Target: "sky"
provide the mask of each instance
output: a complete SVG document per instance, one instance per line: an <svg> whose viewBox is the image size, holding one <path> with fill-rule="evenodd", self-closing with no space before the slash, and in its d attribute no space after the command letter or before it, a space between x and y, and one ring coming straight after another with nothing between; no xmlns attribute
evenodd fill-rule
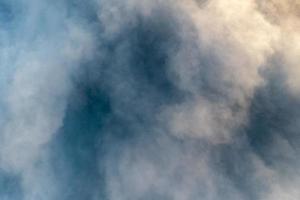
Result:
<svg viewBox="0 0 300 200"><path fill-rule="evenodd" d="M295 200L300 199L300 7L300 0L74 0L0 0L0 200L229 200Z"/></svg>

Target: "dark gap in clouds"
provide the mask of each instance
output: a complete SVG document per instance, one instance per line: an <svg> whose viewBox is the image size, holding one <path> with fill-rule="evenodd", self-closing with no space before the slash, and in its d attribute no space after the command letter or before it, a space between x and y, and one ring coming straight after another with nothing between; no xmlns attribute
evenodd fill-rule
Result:
<svg viewBox="0 0 300 200"><path fill-rule="evenodd" d="M93 1L79 0L67 0L63 2L66 5L62 6L66 8L67 16L67 18L77 19L77 23L79 23L82 25L83 25L94 26L92 27L96 30L100 27L95 27L99 25L99 21L97 13L97 7L95 2Z"/></svg>
<svg viewBox="0 0 300 200"><path fill-rule="evenodd" d="M82 69L78 71L75 77L73 93L70 97L63 126L52 143L54 151L53 160L53 169L57 174L61 174L61 182L63 182L63 194L62 199L91 199L95 192L103 198L105 197L105 177L103 173L106 151L115 151L115 153L110 152L117 161L123 153L122 148L141 139L154 144L155 130L157 123L157 116L162 106L177 102L180 98L181 92L177 89L168 76L168 61L169 51L173 48L174 43L179 42L176 36L176 32L170 26L170 19L164 16L158 16L160 20L155 17L150 19L141 17L135 25L124 30L120 35L121 39L116 39L106 44L105 50L99 48L99 54L105 52L108 56L103 60L96 57L89 62L82 65ZM118 50L125 42L127 46L122 51ZM121 64L115 62L119 60L124 60ZM128 57L122 57L129 53Z"/></svg>
<svg viewBox="0 0 300 200"><path fill-rule="evenodd" d="M21 199L23 193L21 185L21 179L20 177L16 175L10 174L1 170L0 171L0 199L8 200L13 199Z"/></svg>
<svg viewBox="0 0 300 200"><path fill-rule="evenodd" d="M266 84L256 89L254 96L251 102L249 113L249 122L236 129L237 133L230 144L222 144L212 147L211 156L212 167L218 172L228 178L237 190L243 194L243 199L252 200L259 199L264 192L268 190L268 184L262 180L257 175L257 163L254 163L253 156L258 156L266 165L272 169L279 170L284 173L290 174L294 174L297 164L297 160L282 149L282 145L276 143L275 138L279 136L286 140L296 150L299 141L298 130L289 129L299 116L299 112L296 108L300 106L298 99L292 96L288 91L285 84L285 77L277 67L276 70L270 69L261 72L266 81ZM273 66L280 64L279 60L271 61ZM226 195L231 192L225 190L219 193Z"/></svg>
<svg viewBox="0 0 300 200"><path fill-rule="evenodd" d="M0 2L0 22L2 26L4 26L14 19L14 17L13 10L11 6L5 2Z"/></svg>
<svg viewBox="0 0 300 200"><path fill-rule="evenodd" d="M287 89L285 83L285 78L278 68L277 71L272 71L267 74L267 84L264 86L257 89L251 104L249 115L249 123L247 129L247 133L250 145L252 149L265 163L268 166L275 169L281 170L288 173L290 169L297 165L297 159L288 153L283 145L277 142L284 140L292 148L297 152L299 151L298 147L300 140L298 126L296 125L300 114L298 109L300 105L298 98L290 94Z"/></svg>
<svg viewBox="0 0 300 200"><path fill-rule="evenodd" d="M99 85L105 85L104 89L113 100L115 104L114 111L114 116L109 127L114 129L116 123L122 126L125 134L134 134L129 137L133 137L136 133L136 130L130 130L131 124L134 128L135 125L149 127L155 122L156 116L161 110L163 106L178 102L183 99L185 94L176 87L172 81L172 78L168 71L169 63L169 56L172 56L171 52L176 50L176 44L180 42L176 34L176 30L172 27L173 23L171 17L162 15L159 11L156 16L147 17L139 16L135 24L131 24L122 30L118 37L106 45L106 52L108 56L104 60L102 64L103 68L99 76Z"/></svg>
<svg viewBox="0 0 300 200"><path fill-rule="evenodd" d="M177 35L174 21L168 17L163 15L161 12L155 12L154 16L147 18L139 18L136 26L131 30L129 39L130 43L131 59L130 66L137 79L138 83L142 85L148 86L148 89L152 89L161 96L171 98L177 93L176 88L171 80L170 74L168 74L169 62L170 57L175 53L180 41Z"/></svg>
<svg viewBox="0 0 300 200"><path fill-rule="evenodd" d="M24 18L24 10L21 5L16 4L14 0L8 1L10 0L3 0L1 1L0 2L0 28L1 26L0 33L0 45L16 44L15 43L15 39L17 38L18 34L18 27L21 26L23 18Z"/></svg>
<svg viewBox="0 0 300 200"><path fill-rule="evenodd" d="M105 133L103 132L102 128L107 116L111 111L109 100L107 96L97 84L91 82L87 76L84 76L75 83L73 91L70 97L63 126L54 140L54 144L53 148L55 148L53 158L54 168L57 174L60 174L63 185L63 191L61 199L72 199L76 200L87 199L92 199L96 194L99 198L103 198L103 191L104 185L103 174L101 174L101 169L98 165L99 160L103 157L103 138Z"/></svg>

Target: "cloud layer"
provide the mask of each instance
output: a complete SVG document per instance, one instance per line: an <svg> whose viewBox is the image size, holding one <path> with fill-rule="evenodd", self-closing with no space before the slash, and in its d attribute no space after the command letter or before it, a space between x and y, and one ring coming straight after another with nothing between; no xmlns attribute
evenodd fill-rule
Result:
<svg viewBox="0 0 300 200"><path fill-rule="evenodd" d="M0 7L0 198L6 200L38 200L69 199L114 200L161 199L190 200L194 199L213 200L233 199L240 200L289 200L300 199L299 189L300 184L299 157L300 84L298 76L300 72L300 5L297 0L248 1L230 0L186 0L182 1L156 0L135 0L45 1L2 0Z"/></svg>

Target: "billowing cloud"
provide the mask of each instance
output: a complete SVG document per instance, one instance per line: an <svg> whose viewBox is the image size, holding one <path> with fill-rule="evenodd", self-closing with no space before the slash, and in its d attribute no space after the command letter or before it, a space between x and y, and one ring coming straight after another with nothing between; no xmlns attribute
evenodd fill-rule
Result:
<svg viewBox="0 0 300 200"><path fill-rule="evenodd" d="M167 1L134 0L48 1L24 0L4 1L0 5L0 198L12 200L90 199L94 200L107 199L111 200L160 199L188 200L201 198L205 200L240 199L294 200L300 198L298 190L300 182L299 143L298 123L300 118L299 81L300 65L298 59L300 55L300 8L297 0L248 1L228 0L201 0Z"/></svg>

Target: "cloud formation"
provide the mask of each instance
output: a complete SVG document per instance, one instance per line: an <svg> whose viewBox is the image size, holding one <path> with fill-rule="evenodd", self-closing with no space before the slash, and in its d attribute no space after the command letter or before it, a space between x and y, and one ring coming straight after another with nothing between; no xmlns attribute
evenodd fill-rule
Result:
<svg viewBox="0 0 300 200"><path fill-rule="evenodd" d="M237 199L292 200L300 198L298 190L300 182L299 155L300 84L298 78L300 67L298 59L300 55L300 6L297 0L248 1L230 0L186 0L182 1L156 0L137 0L43 1L3 0L0 6L0 198L12 200L31 200L76 199L106 200L165 199L186 200L199 199L210 200Z"/></svg>

